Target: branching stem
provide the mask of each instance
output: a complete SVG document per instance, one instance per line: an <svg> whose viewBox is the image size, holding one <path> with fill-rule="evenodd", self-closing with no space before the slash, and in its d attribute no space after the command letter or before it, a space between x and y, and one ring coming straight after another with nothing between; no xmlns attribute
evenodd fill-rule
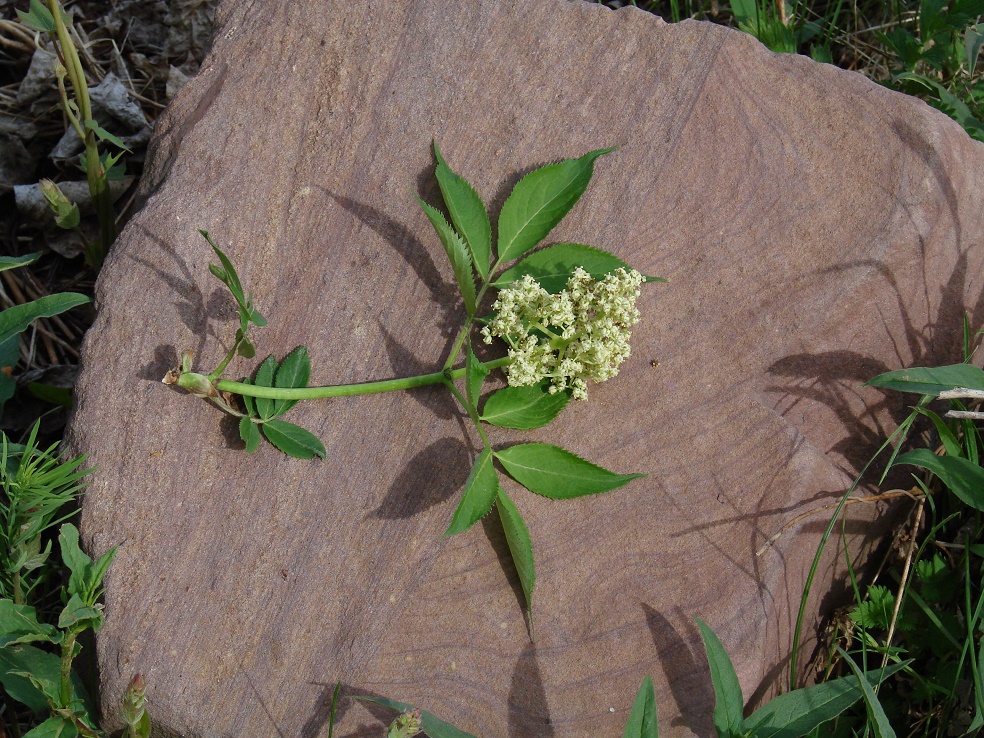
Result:
<svg viewBox="0 0 984 738"><path fill-rule="evenodd" d="M354 396L384 392L404 390L425 386L444 383L449 376L453 380L459 379L465 376L466 369L460 368L446 373L442 371L411 377L352 384L302 388L287 388L261 387L229 380L218 380L214 385L218 391L259 398L286 400L299 400ZM483 364L489 370L507 365L511 361L507 356Z"/></svg>

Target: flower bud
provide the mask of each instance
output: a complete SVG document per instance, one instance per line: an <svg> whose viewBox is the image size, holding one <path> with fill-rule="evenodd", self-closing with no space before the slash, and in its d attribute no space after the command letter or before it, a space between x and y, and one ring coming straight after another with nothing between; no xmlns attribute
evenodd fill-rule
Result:
<svg viewBox="0 0 984 738"><path fill-rule="evenodd" d="M57 185L52 180L42 179L39 184L42 193L54 215L58 226L65 229L71 229L77 226L80 218L78 208L75 204L70 202Z"/></svg>

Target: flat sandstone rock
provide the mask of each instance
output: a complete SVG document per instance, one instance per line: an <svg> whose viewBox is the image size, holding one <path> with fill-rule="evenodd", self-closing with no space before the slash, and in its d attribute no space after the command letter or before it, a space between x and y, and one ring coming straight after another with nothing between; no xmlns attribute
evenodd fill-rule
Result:
<svg viewBox="0 0 984 738"><path fill-rule="evenodd" d="M757 557L765 541L796 515L835 501L887 432L904 416L907 399L860 386L879 371L960 359L962 312L980 328L984 149L942 114L853 74L797 56L776 56L748 35L695 21L669 25L641 11L555 1L423 0L305 2L227 0L220 7L213 52L161 120L142 186L146 202L113 249L98 285L99 318L87 338L71 439L97 468L84 506L83 529L91 550L121 547L106 583L106 624L97 641L104 707L111 716L130 676L145 673L153 717L160 727L186 736L325 736L332 686L417 704L479 737L618 736L643 675L655 678L662 728L670 735L710 735L713 693L693 616L713 626L733 658L747 699L761 700L785 679L795 609L826 515L807 518ZM538 562L534 646L496 520L442 541L476 447L448 393L439 388L299 405L289 417L325 440L327 461L290 460L268 445L248 457L231 423L212 407L159 382L188 347L205 368L215 366L234 330L232 305L206 267L214 258L195 229L206 228L233 259L271 325L257 333L260 357L309 345L315 384L364 381L438 370L462 318L451 268L414 195L437 204L432 140L496 211L518 178L535 166L612 145L587 193L549 240L586 242L615 252L642 271L670 279L645 289L631 356L621 372L543 431L495 433L495 441L536 440L560 444L615 471L650 475L610 494L562 503L508 487L530 526ZM864 552L901 510L871 507L852 515L852 548ZM382 713L348 703L335 735L382 736ZM238 360L231 374L251 373L255 363ZM839 603L817 595L809 612Z"/></svg>

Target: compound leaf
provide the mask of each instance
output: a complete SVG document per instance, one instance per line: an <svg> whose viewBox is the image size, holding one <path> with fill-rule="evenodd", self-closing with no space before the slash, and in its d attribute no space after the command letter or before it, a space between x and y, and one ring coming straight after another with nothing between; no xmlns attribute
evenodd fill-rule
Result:
<svg viewBox="0 0 984 738"><path fill-rule="evenodd" d="M499 491L498 477L493 465L491 448L486 447L477 458L465 485L461 500L454 514L451 524L444 534L445 537L458 534L469 528L490 512Z"/></svg>
<svg viewBox="0 0 984 738"><path fill-rule="evenodd" d="M472 186L463 178L448 167L435 140L434 149L438 164L436 171L436 176L454 226L467 245L476 269L483 278L488 275L491 258L491 231L490 222L483 202Z"/></svg>
<svg viewBox="0 0 984 738"><path fill-rule="evenodd" d="M285 358L276 372L274 386L278 388L302 388L307 387L310 377L310 360L306 346L299 346ZM277 417L286 412L296 404L297 400L274 400L273 417Z"/></svg>
<svg viewBox="0 0 984 738"><path fill-rule="evenodd" d="M241 437L245 444L246 451L251 454L258 449L261 439L261 434L259 429L249 416L245 416L241 418L239 425L239 432Z"/></svg>
<svg viewBox="0 0 984 738"><path fill-rule="evenodd" d="M468 315L473 315L476 308L476 294L471 259L467 248L461 237L447 222L441 212L418 198L419 203L435 229L451 263Z"/></svg>
<svg viewBox="0 0 984 738"><path fill-rule="evenodd" d="M482 412L481 419L495 426L517 429L535 429L549 424L566 406L570 398L570 393L566 391L557 392L552 394L548 391L550 380L545 380L535 385L508 387L498 390L487 399Z"/></svg>
<svg viewBox="0 0 984 738"><path fill-rule="evenodd" d="M302 459L310 459L316 456L323 458L327 457L325 448L319 439L307 430L296 425L282 420L270 420L262 424L262 432L271 443L287 455Z"/></svg>
<svg viewBox="0 0 984 738"><path fill-rule="evenodd" d="M589 462L562 448L542 443L519 444L494 453L510 476L532 492L554 499L567 499L610 491L645 474L616 474Z"/></svg>
<svg viewBox="0 0 984 738"><path fill-rule="evenodd" d="M254 376L252 384L259 387L272 387L276 370L278 366L277 362L274 356L270 354L261 364ZM257 414L264 420L275 417L275 409L277 405L277 401L266 398L254 398L254 402Z"/></svg>
<svg viewBox="0 0 984 738"><path fill-rule="evenodd" d="M554 245L530 254L517 264L500 274L493 283L495 287L503 288L528 275L533 277L549 294L556 294L566 288L568 280L576 268L580 267L597 279L601 278L619 268L631 269L626 263L609 252L586 245L571 243L563 243Z"/></svg>
<svg viewBox="0 0 984 738"><path fill-rule="evenodd" d="M497 494L496 503L499 514L512 560L518 574L528 610L532 610L532 598L535 586L535 565L531 538L527 527L518 509L505 492L500 488Z"/></svg>
<svg viewBox="0 0 984 738"><path fill-rule="evenodd" d="M592 176L594 163L597 158L614 150L610 148L593 151L579 158L566 160L540 168L524 176L515 187L503 206L498 221L498 245L499 259L503 262L518 258L532 249L556 226L577 202L586 189Z"/></svg>

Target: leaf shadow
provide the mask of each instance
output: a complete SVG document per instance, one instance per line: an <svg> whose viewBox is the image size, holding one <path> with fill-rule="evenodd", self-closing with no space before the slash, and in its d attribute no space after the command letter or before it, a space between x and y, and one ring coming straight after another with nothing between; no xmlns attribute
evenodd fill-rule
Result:
<svg viewBox="0 0 984 738"><path fill-rule="evenodd" d="M713 725L709 719L709 712L703 708L713 705L715 700L706 659L701 648L699 635L695 627L689 638L683 637L666 617L648 604L642 603L645 619L673 698L681 715L671 723L676 728L688 728L699 736L713 736ZM687 622L678 611L681 620Z"/></svg>
<svg viewBox="0 0 984 738"><path fill-rule="evenodd" d="M407 519L447 500L464 485L470 469L469 450L461 440L446 437L435 441L419 452L406 464L403 470L390 486L384 499L373 513L373 517L384 519Z"/></svg>
<svg viewBox="0 0 984 738"><path fill-rule="evenodd" d="M512 674L509 694L507 700L509 736L536 736L540 738L551 738L555 735L551 719L542 677L539 667L535 646L527 643L516 662Z"/></svg>

